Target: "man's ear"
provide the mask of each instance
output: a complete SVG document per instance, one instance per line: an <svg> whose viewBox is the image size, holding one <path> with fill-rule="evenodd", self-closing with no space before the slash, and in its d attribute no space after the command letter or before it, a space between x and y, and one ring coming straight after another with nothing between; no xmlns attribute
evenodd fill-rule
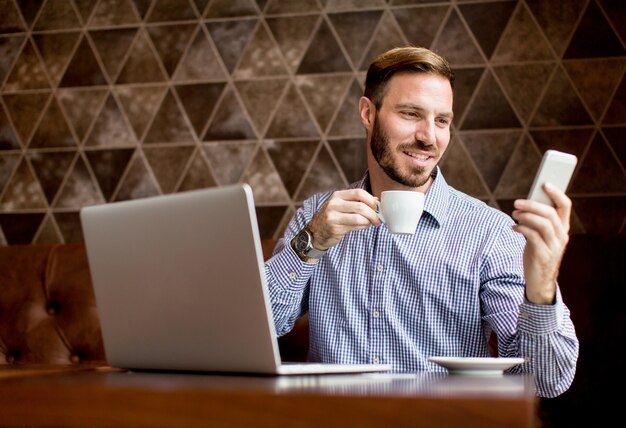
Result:
<svg viewBox="0 0 626 428"><path fill-rule="evenodd" d="M359 114L361 121L365 128L369 131L373 126L375 118L375 107L373 103L369 98L362 96L359 100Z"/></svg>

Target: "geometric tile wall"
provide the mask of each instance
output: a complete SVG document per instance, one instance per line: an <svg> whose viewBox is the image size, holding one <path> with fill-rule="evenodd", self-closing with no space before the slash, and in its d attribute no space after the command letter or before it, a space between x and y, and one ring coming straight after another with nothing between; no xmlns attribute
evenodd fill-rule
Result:
<svg viewBox="0 0 626 428"><path fill-rule="evenodd" d="M344 186L360 177L365 170L364 133L357 116L357 100L362 93L365 70L372 57L393 46L411 44L430 47L448 58L457 72L452 142L441 165L450 184L509 213L514 199L525 195L544 150L555 148L576 154L580 161L569 189L574 205L572 233L626 234L626 2L619 0L522 0L516 1L434 0L0 0L0 245L39 242L75 242L83 240L77 212L83 206L246 181L253 187L262 237L278 237L301 200L315 192Z"/></svg>

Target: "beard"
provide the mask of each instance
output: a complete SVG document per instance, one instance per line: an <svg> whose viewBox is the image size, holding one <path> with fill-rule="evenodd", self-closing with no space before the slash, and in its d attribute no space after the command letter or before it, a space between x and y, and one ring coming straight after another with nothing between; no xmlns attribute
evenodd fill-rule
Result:
<svg viewBox="0 0 626 428"><path fill-rule="evenodd" d="M434 167L430 169L422 167L414 166L410 167L407 171L403 171L398 163L398 161L391 149L388 135L381 129L378 119L378 115L376 113L370 144L371 150L374 158L379 165L389 178L398 183L411 188L418 188L426 184L431 177ZM411 148L425 151L430 153L433 149L431 145L427 145L420 141L416 141L409 143L402 143L397 146L396 150L399 154Z"/></svg>

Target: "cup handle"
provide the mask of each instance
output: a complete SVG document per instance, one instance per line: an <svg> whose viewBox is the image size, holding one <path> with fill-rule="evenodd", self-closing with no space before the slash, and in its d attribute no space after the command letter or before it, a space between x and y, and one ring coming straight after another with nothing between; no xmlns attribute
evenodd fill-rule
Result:
<svg viewBox="0 0 626 428"><path fill-rule="evenodd" d="M382 212L382 206L380 201L378 200L376 200L377 210L376 208L376 213L380 220L384 223L386 223Z"/></svg>

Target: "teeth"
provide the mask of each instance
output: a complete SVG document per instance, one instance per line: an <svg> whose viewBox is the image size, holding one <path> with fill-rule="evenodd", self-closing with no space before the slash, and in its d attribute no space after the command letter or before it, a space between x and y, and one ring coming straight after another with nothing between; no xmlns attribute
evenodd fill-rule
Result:
<svg viewBox="0 0 626 428"><path fill-rule="evenodd" d="M404 152L408 155L421 161L426 161L429 157L430 156L423 155L413 154L415 153Z"/></svg>

